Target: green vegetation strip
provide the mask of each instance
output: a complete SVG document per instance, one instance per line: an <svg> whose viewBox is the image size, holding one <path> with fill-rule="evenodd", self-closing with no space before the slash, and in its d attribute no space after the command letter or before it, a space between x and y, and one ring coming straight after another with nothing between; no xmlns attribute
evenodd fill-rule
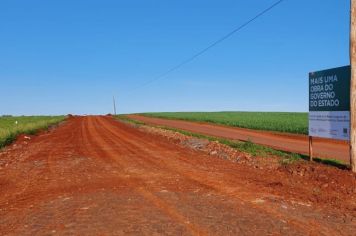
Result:
<svg viewBox="0 0 356 236"><path fill-rule="evenodd" d="M9 116L0 116L0 148L4 147L14 141L19 134L34 134L40 130L46 130L50 126L54 125L64 120L66 116L21 116L17 117Z"/></svg>
<svg viewBox="0 0 356 236"><path fill-rule="evenodd" d="M176 132L192 137L204 139L211 141L217 141L228 146L256 157L268 157L275 156L281 158L280 163L283 165L292 164L300 160L309 160L309 156L300 154L276 150L272 148L256 144L249 141L248 142L238 141L226 139L210 136L199 134L187 131L163 126L156 126L148 125L159 128ZM314 161L320 163L337 167L343 169L349 169L348 165L345 164L337 160L332 159L328 159L314 158ZM129 118L124 115L119 115L115 117L119 120L130 123L136 125L147 125L143 122L139 121Z"/></svg>
<svg viewBox="0 0 356 236"><path fill-rule="evenodd" d="M145 113L139 114L144 116L170 119L174 119L201 122L206 122L230 126L237 127L259 130L275 131L280 132L300 134L308 134L308 113L277 112L164 112L162 113Z"/></svg>

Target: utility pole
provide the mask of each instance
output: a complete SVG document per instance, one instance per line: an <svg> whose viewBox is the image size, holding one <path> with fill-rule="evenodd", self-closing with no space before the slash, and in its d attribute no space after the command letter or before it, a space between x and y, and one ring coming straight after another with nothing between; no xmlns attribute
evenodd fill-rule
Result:
<svg viewBox="0 0 356 236"><path fill-rule="evenodd" d="M351 0L350 23L350 54L351 74L351 78L350 95L351 99L350 104L350 120L351 124L350 137L350 162L352 171L356 173L356 0Z"/></svg>
<svg viewBox="0 0 356 236"><path fill-rule="evenodd" d="M114 115L116 115L116 107L115 98L113 95L113 105L114 111Z"/></svg>

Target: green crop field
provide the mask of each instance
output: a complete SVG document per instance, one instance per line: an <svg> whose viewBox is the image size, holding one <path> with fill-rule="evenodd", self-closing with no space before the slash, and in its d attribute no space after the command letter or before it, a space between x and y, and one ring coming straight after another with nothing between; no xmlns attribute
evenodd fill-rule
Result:
<svg viewBox="0 0 356 236"><path fill-rule="evenodd" d="M146 113L140 114L146 116L170 119L176 119L200 122L207 122L237 127L261 130L273 131L290 133L301 134L308 134L308 113L280 112L165 112L163 113Z"/></svg>
<svg viewBox="0 0 356 236"><path fill-rule="evenodd" d="M47 129L51 125L57 124L65 119L65 116L22 116L18 117L6 116L0 116L0 148L1 148L10 143L15 139L17 135L22 134L33 134L42 129Z"/></svg>

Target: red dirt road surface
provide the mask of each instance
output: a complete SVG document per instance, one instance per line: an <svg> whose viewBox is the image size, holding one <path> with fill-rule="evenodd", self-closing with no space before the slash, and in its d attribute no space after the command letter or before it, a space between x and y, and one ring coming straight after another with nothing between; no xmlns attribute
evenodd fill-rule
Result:
<svg viewBox="0 0 356 236"><path fill-rule="evenodd" d="M271 147L279 150L309 155L309 142L307 136L299 135L293 135L254 130L223 126L205 123L201 123L178 120L172 120L148 117L137 115L128 115L128 117L148 124L164 126L175 128L211 136L245 141L249 140L255 143ZM321 158L330 158L342 161L347 164L350 162L348 142L338 141L328 139L314 138L313 145L314 155Z"/></svg>
<svg viewBox="0 0 356 236"><path fill-rule="evenodd" d="M307 165L309 171L293 176L294 169L285 168L270 170L248 166L209 156L199 151L185 148L163 137L141 131L129 125L115 121L111 117L97 116L72 117L55 129L27 139L22 139L0 152L0 235L354 235L356 230L355 176L349 172L315 164Z"/></svg>

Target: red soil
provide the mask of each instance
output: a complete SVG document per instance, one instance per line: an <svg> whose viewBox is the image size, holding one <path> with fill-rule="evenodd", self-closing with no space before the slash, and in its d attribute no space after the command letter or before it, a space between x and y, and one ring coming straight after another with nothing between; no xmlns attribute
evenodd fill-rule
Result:
<svg viewBox="0 0 356 236"><path fill-rule="evenodd" d="M0 152L0 235L42 235L46 234L93 235L124 235L128 234L147 235L160 234L183 235L340 235L353 235L356 230L356 177L349 172L316 164L281 167L273 170L262 169L212 157L204 153L183 147L161 136L141 131L126 124L118 122L107 116L73 117L52 131L33 137L25 143L22 139Z"/></svg>

